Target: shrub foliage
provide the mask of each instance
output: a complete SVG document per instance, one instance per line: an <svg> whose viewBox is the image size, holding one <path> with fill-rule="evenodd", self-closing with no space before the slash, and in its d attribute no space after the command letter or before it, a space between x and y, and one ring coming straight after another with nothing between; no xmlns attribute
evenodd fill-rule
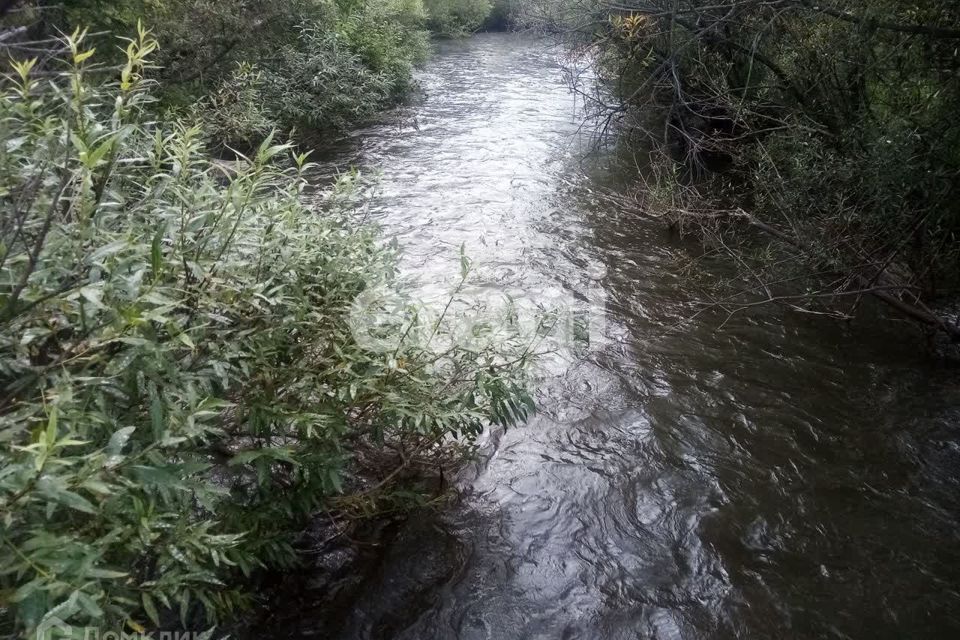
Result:
<svg viewBox="0 0 960 640"><path fill-rule="evenodd" d="M301 196L308 159L268 136L249 157L227 164L208 158L202 128L150 118L150 83L143 77L157 42L143 29L126 47L118 80L104 84L90 82L94 53L80 32L65 40L69 57L55 74L35 74L34 60L16 62L0 93L0 198L5 215L0 220L0 553L0 605L5 633L22 634L55 617L74 625L133 630L158 626L170 616L215 622L250 601L239 575L296 561L292 538L307 517L345 495L370 499L351 472L359 450L393 446L424 451L447 439L471 440L491 420L508 423L526 416L530 404L517 358L487 349L450 347L438 354L403 339L406 315L380 329L401 337L391 352L370 351L356 342L346 319L358 295L393 279L393 256L370 229L350 224L343 197L324 196L323 212L305 208Z"/></svg>
<svg viewBox="0 0 960 640"><path fill-rule="evenodd" d="M99 48L98 58L117 60L110 33L131 33L139 20L151 26L159 45L154 61L157 66L155 91L163 109L203 116L205 134L214 144L251 150L273 129L330 135L355 125L402 98L412 86L412 68L427 56L429 30L452 36L477 29L492 9L489 0L287 0L279 3L248 0L11 0L16 9L8 13L0 9L0 26L15 27L0 42L18 57L34 54L38 47L48 47L60 33L90 27L90 38Z"/></svg>
<svg viewBox="0 0 960 640"><path fill-rule="evenodd" d="M424 0L428 18L428 24L433 32L446 36L457 36L472 32L481 27L493 10L493 4L488 0Z"/></svg>

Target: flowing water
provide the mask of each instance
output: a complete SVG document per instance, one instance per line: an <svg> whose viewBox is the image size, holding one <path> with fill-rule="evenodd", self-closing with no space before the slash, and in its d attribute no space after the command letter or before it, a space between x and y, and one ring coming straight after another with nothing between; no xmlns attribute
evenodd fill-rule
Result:
<svg viewBox="0 0 960 640"><path fill-rule="evenodd" d="M697 311L697 288L679 256L691 254L661 224L621 211L592 194L622 184L615 157L591 152L554 50L533 39L510 35L486 35L442 45L420 77L425 97L398 120L361 130L339 160L382 175L368 214L405 248L404 268L428 283L447 282L464 244L484 285L521 291L532 299L558 289L582 296L599 286L606 300L606 328L582 358L539 386L539 416L488 441L482 462L459 479L463 497L449 509L419 513L400 526L356 597L322 637L431 639L960 638L960 375L927 357L915 332L902 323L863 319L849 325L769 308L732 318L707 313L672 329ZM277 634L307 637L321 632L307 611Z"/></svg>

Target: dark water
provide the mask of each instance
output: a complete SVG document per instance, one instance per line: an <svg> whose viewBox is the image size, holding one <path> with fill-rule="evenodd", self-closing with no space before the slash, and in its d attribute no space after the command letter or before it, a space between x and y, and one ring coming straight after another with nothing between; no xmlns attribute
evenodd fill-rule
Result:
<svg viewBox="0 0 960 640"><path fill-rule="evenodd" d="M360 592L324 637L431 639L960 638L960 376L927 357L915 332L903 323L862 320L846 325L769 308L729 320L706 313L676 330L669 329L695 312L697 295L681 260L686 250L659 224L619 211L591 194L596 187L618 185L612 158L591 155L555 56L543 43L514 36L489 35L443 45L422 76L426 97L401 120L361 131L345 160L383 174L369 214L406 249L405 268L430 284L448 281L461 243L478 264L478 277L489 286L508 286L535 298L549 288L577 292L599 285L606 297L607 327L588 353L539 388L540 416L489 441L484 462L461 478L463 498L447 511L419 513L400 527ZM310 614L304 614L284 635L320 633Z"/></svg>

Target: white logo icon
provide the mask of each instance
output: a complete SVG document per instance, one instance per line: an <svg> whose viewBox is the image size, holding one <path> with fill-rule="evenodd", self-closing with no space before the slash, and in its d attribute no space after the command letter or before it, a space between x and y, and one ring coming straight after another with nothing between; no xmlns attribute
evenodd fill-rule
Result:
<svg viewBox="0 0 960 640"><path fill-rule="evenodd" d="M57 638L72 637L72 626L55 616L49 616L41 621L36 629L35 640L54 640Z"/></svg>

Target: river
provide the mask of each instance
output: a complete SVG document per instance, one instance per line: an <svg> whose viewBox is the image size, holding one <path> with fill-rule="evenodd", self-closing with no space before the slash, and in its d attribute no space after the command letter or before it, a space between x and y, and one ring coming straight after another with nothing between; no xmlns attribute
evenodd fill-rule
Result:
<svg viewBox="0 0 960 640"><path fill-rule="evenodd" d="M369 202L368 215L404 248L403 269L429 284L448 282L462 244L475 263L482 285L524 292L533 299L557 288L583 297L599 286L605 299L606 327L582 357L538 386L539 414L528 423L488 438L480 462L459 476L460 499L449 508L418 513L397 527L361 587L329 626L330 611L303 609L272 631L275 637L556 640L769 638L960 638L960 375L927 355L915 330L899 322L864 318L848 325L768 307L728 319L711 312L695 317L699 292L683 262L697 250L678 241L660 222L642 219L595 196L598 189L624 185L615 154L593 153L557 60L558 51L530 37L493 34L439 44L437 53L420 74L424 97L388 121L358 131L337 160L379 175L380 186ZM720 260L697 268L698 278L722 276L725 266Z"/></svg>

